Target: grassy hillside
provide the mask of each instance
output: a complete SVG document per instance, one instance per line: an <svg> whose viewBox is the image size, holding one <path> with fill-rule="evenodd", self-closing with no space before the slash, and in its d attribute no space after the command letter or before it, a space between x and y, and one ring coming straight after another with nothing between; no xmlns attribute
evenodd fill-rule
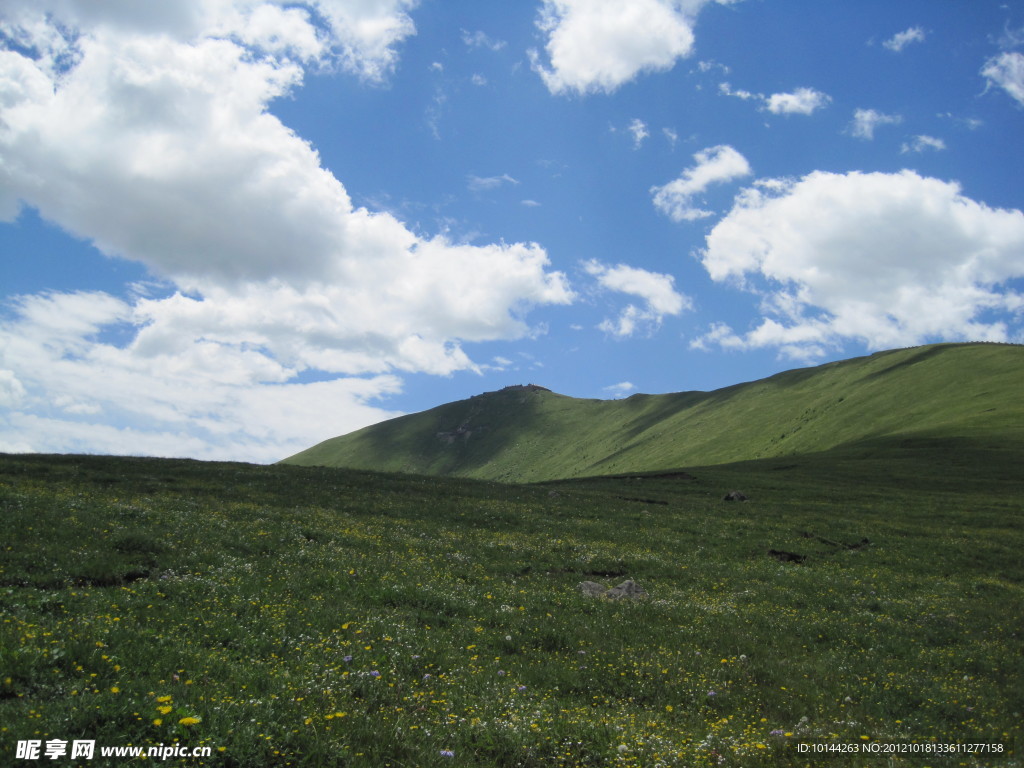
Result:
<svg viewBox="0 0 1024 768"><path fill-rule="evenodd" d="M513 387L388 421L320 444L285 460L287 464L346 467L524 482L602 474L615 474L818 452L842 447L848 449L893 435L931 439L968 438L1024 444L1024 346L979 344L944 344L885 352L812 368L788 371L769 378L714 391L635 396L617 401L579 400L536 388Z"/></svg>
<svg viewBox="0 0 1024 768"><path fill-rule="evenodd" d="M97 765L123 765L125 758L100 758L99 747L173 745L211 748L211 757L154 761L179 766L418 766L755 768L759 766L1019 766L1021 761L976 754L944 759L799 756L795 744L805 738L860 744L893 740L1021 743L1024 683L1024 515L1021 453L965 439L956 445L899 437L899 452L880 444L839 461L827 454L702 467L675 474L517 485L330 469L98 457L0 456L0 764L14 765L17 741L95 739ZM593 600L577 592L582 579L614 584L635 578L650 595L637 603ZM734 487L751 497L740 504L720 500ZM769 549L803 556L802 563L779 561Z"/></svg>

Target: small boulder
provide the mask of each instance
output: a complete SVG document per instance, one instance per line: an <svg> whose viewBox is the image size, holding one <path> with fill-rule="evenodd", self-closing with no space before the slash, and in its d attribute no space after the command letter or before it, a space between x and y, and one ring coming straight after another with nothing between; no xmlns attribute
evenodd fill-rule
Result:
<svg viewBox="0 0 1024 768"><path fill-rule="evenodd" d="M626 580L617 586L609 590L605 593L605 597L609 599L634 599L646 596L648 593L639 585L632 580Z"/></svg>
<svg viewBox="0 0 1024 768"><path fill-rule="evenodd" d="M723 498L724 501L745 501L749 499L742 491L734 490L727 493Z"/></svg>
<svg viewBox="0 0 1024 768"><path fill-rule="evenodd" d="M584 581L577 586L584 596L596 598L616 599L635 599L647 596L646 590L632 580L626 580L617 586L610 589L599 583L591 581Z"/></svg>
<svg viewBox="0 0 1024 768"><path fill-rule="evenodd" d="M606 588L601 584L591 581L584 581L577 586L585 597L600 597L605 594Z"/></svg>

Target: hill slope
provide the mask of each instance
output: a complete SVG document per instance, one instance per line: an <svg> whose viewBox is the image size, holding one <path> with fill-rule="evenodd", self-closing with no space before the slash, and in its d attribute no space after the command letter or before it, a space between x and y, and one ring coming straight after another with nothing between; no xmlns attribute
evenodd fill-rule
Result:
<svg viewBox="0 0 1024 768"><path fill-rule="evenodd" d="M287 464L357 468L521 482L662 470L833 450L887 450L902 439L975 440L989 444L1024 444L1024 346L993 344L941 344L885 352L786 373L713 391L634 396L614 401L575 399L536 386L510 387L384 422L319 444L283 461Z"/></svg>

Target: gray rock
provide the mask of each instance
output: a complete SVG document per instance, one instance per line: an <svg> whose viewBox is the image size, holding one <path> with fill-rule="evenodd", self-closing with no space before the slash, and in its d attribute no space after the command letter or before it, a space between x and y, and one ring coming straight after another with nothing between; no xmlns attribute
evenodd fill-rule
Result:
<svg viewBox="0 0 1024 768"><path fill-rule="evenodd" d="M605 597L609 599L634 599L646 596L647 592L632 580L626 580L617 586L609 590L605 593Z"/></svg>
<svg viewBox="0 0 1024 768"><path fill-rule="evenodd" d="M600 597L604 595L607 590L603 585L592 581L584 581L578 585L578 587L584 596L591 597Z"/></svg>
<svg viewBox="0 0 1024 768"><path fill-rule="evenodd" d="M585 581L577 585L582 594L588 597L598 598L603 597L607 599L634 599L647 596L647 592L632 580L626 580L617 586L610 589L601 584L591 581Z"/></svg>
<svg viewBox="0 0 1024 768"><path fill-rule="evenodd" d="M734 490L727 493L723 498L724 501L745 501L749 499L742 491Z"/></svg>

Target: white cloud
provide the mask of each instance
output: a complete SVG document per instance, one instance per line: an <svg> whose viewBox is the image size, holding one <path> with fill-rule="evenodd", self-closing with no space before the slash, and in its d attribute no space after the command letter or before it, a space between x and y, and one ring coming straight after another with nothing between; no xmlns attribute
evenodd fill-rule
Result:
<svg viewBox="0 0 1024 768"><path fill-rule="evenodd" d="M26 393L24 386L15 375L13 371L7 370L0 370L0 407L9 408L15 408L21 404Z"/></svg>
<svg viewBox="0 0 1024 768"><path fill-rule="evenodd" d="M208 459L277 460L317 441L397 414L367 405L370 400L399 391L401 382L394 375L338 379L305 384L287 382L288 371L255 344L195 338L184 328L174 347L153 345L150 338L123 348L97 339L104 327L147 322L138 307L103 293L54 294L22 297L11 316L0 324L4 364L17 371L19 402L0 424L0 445L13 445L24 451L99 452L193 456ZM171 338L175 329L164 327L161 331Z"/></svg>
<svg viewBox="0 0 1024 768"><path fill-rule="evenodd" d="M708 0L550 0L545 0L536 25L547 36L546 49L549 66L543 65L539 51L530 51L533 66L552 94L611 92L643 72L670 70L677 59L691 55L694 43L693 28L698 11Z"/></svg>
<svg viewBox="0 0 1024 768"><path fill-rule="evenodd" d="M918 153L924 152L929 150L940 151L946 149L946 144L942 139L926 135L918 135L913 137L909 142L905 142L901 148L901 153L907 153L911 152Z"/></svg>
<svg viewBox="0 0 1024 768"><path fill-rule="evenodd" d="M812 88L802 87L790 93L776 93L768 97L766 101L766 109L775 114L796 114L809 115L828 104L831 100L829 96Z"/></svg>
<svg viewBox="0 0 1024 768"><path fill-rule="evenodd" d="M598 328L606 333L622 338L630 337L642 329L653 330L659 326L659 318L651 313L644 310L633 304L628 304L615 319L607 318L599 324Z"/></svg>
<svg viewBox="0 0 1024 768"><path fill-rule="evenodd" d="M1006 283L1024 276L1024 212L995 209L963 196L958 185L904 171L895 174L814 172L797 181L770 180L741 192L732 211L709 233L701 261L714 281L729 281L761 295L764 316L758 326L743 335L720 323L692 346L738 348L776 347L789 357L813 357L852 338L875 350L939 340L1007 340L1021 323L1024 297Z"/></svg>
<svg viewBox="0 0 1024 768"><path fill-rule="evenodd" d="M200 38L234 38L246 45L267 53L297 55L304 60L317 59L323 65L335 65L369 80L378 81L386 77L398 62L397 45L416 32L408 13L420 0L309 0L293 3L280 0L182 0L173 3L91 2L87 0L9 0L5 5L6 26L23 40L28 36L33 44L53 35L57 29L93 34L106 39L137 37L168 37L179 43L191 43Z"/></svg>
<svg viewBox="0 0 1024 768"><path fill-rule="evenodd" d="M883 42L883 47L894 52L900 52L908 44L914 42L923 42L925 39L925 31L920 27L911 27L904 31L896 34L891 38Z"/></svg>
<svg viewBox="0 0 1024 768"><path fill-rule="evenodd" d="M604 387L603 390L610 393L616 399L624 397L628 394L636 389L636 385L628 381L624 381L616 384Z"/></svg>
<svg viewBox="0 0 1024 768"><path fill-rule="evenodd" d="M1002 33L997 41L998 45L1005 50L1014 48L1019 46L1024 45L1024 27L1013 29L1006 22Z"/></svg>
<svg viewBox="0 0 1024 768"><path fill-rule="evenodd" d="M298 85L303 71L290 58L254 57L246 47L213 34L226 32L219 16L207 35L186 43L165 35L111 32L107 27L85 28L60 40L59 47L35 59L8 50L0 61L3 92L19 94L4 103L6 130L1 140L3 186L69 231L92 241L105 253L141 261L157 273L190 284L268 279L286 272L292 277L329 277L339 250L350 250L367 224L363 211L354 211L342 184L321 167L315 151L265 110L268 103ZM357 69L380 72L383 53L378 52ZM57 28L47 26L35 35L52 49ZM341 18L348 3L334 3L331 12ZM66 58L77 62L68 72L59 71ZM372 50L365 31L353 34ZM369 226L381 230L389 228L381 219ZM392 27L383 25L384 39L390 39Z"/></svg>
<svg viewBox="0 0 1024 768"><path fill-rule="evenodd" d="M532 305L572 301L565 275L549 271L548 255L536 244L459 245L415 234L393 215L354 207L342 183L323 167L315 150L266 110L269 103L300 85L306 67L339 67L368 80L381 80L397 64L397 44L415 30L406 14L413 0L320 0L308 3L208 0L152 4L17 0L8 6L4 30L19 48L0 51L0 191L0 216L11 220L22 203L111 256L137 260L167 282L163 298L116 298L106 294L58 294L22 298L0 330L1 397L26 403L5 443L30 444L37 450L62 450L60 421L91 426L121 452L163 452L226 458L276 459L325 430L376 420L388 413L365 403L398 390L397 370L441 374L477 367L460 346L465 342L517 338L531 332L524 315ZM100 341L115 330L129 340L116 344ZM37 338L35 353L20 341Z"/></svg>
<svg viewBox="0 0 1024 768"><path fill-rule="evenodd" d="M468 189L475 192L491 190L498 188L506 184L519 185L519 181L507 174L485 177L481 177L474 175L467 176L467 185Z"/></svg>
<svg viewBox="0 0 1024 768"><path fill-rule="evenodd" d="M745 100L764 100L763 94L758 94L742 89L733 89L729 82L721 82L719 85L719 92L724 95Z"/></svg>
<svg viewBox="0 0 1024 768"><path fill-rule="evenodd" d="M830 103L831 99L827 94L808 87L801 87L792 92L781 92L767 96L741 89L734 89L729 82L721 82L719 86L719 92L723 95L744 100L753 100L761 103L761 109L777 114L798 114L809 115Z"/></svg>
<svg viewBox="0 0 1024 768"><path fill-rule="evenodd" d="M463 29L462 34L462 41L470 48L486 48L495 52L502 50L507 45L506 41L492 38L484 32L480 30L471 33Z"/></svg>
<svg viewBox="0 0 1024 768"><path fill-rule="evenodd" d="M586 272L595 278L602 288L635 296L644 301L644 308L629 303L616 320L605 319L598 328L619 337L627 337L643 329L651 331L659 327L665 315L676 315L692 307L691 299L675 290L672 276L620 264L610 267L592 259L583 265Z"/></svg>
<svg viewBox="0 0 1024 768"><path fill-rule="evenodd" d="M407 12L418 6L419 0L376 0L369 2L362 0L309 0L313 11L325 20L330 33L329 40L333 49L337 50L344 69L376 82L383 79L398 65L398 44L415 33L415 27ZM266 4L256 0L250 0L249 6L258 8ZM277 27L270 34L282 34ZM284 5L297 5L289 2Z"/></svg>
<svg viewBox="0 0 1024 768"><path fill-rule="evenodd" d="M713 184L725 182L748 175L752 172L748 162L738 151L728 145L720 145L702 150L693 156L697 164L693 167L684 171L678 178L662 186L651 187L655 207L677 222L696 220L714 215L711 211L703 210L695 205L694 198Z"/></svg>
<svg viewBox="0 0 1024 768"><path fill-rule="evenodd" d="M890 115L879 112L873 109L857 109L854 114L854 118L848 129L850 134L855 137L867 140L873 140L875 129L880 126L900 124L903 118L899 115Z"/></svg>
<svg viewBox="0 0 1024 768"><path fill-rule="evenodd" d="M728 75L731 71L728 66L713 60L703 60L698 62L698 71L702 73L706 73L713 70L720 70L724 75Z"/></svg>
<svg viewBox="0 0 1024 768"><path fill-rule="evenodd" d="M646 125L641 119L633 119L628 128L633 137L634 145L634 149L639 149L646 138L650 135Z"/></svg>
<svg viewBox="0 0 1024 768"><path fill-rule="evenodd" d="M995 85L1003 89L1020 104L1024 106L1024 54L1016 52L1004 52L1000 56L989 59L980 73L987 79L989 85Z"/></svg>

